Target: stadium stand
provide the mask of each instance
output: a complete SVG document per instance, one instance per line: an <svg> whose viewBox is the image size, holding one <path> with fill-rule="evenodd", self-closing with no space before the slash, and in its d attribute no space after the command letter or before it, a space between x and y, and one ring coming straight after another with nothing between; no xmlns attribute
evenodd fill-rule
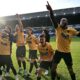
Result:
<svg viewBox="0 0 80 80"><path fill-rule="evenodd" d="M51 23L49 16L49 12L48 11L45 11L41 12L31 13L25 14L21 14L22 21L25 29L28 27L32 27L35 29L33 29L35 33L36 31L36 33L38 36L37 32L40 33L43 26L45 27L52 26L49 28L51 28L50 32L52 35L52 30L54 30ZM56 10L54 10L54 14L57 21L59 22L62 17L64 17L68 19L69 23L69 25L76 26L74 27L78 29L79 31L80 29L80 7L73 7L75 8L71 8ZM14 30L16 28L14 28L17 23L18 23L17 20L16 16L14 15L10 16L1 17L0 20L2 20L7 24L9 24L12 28L14 32ZM2 24L1 22L0 25L0 29L2 25Z"/></svg>

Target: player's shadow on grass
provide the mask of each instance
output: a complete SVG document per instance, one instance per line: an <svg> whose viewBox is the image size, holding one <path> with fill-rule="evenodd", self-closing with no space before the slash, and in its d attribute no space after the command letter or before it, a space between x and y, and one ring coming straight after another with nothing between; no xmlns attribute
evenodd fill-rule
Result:
<svg viewBox="0 0 80 80"><path fill-rule="evenodd" d="M63 76L64 75L59 74L60 78L60 80L68 80L68 78Z"/></svg>
<svg viewBox="0 0 80 80"><path fill-rule="evenodd" d="M27 80L34 80L32 78L28 76L24 76L24 79Z"/></svg>
<svg viewBox="0 0 80 80"><path fill-rule="evenodd" d="M12 77L8 76L6 77L5 77L1 80L16 80Z"/></svg>
<svg viewBox="0 0 80 80"><path fill-rule="evenodd" d="M62 74L58 74L58 77L56 77L56 80L68 80L68 78L63 76ZM48 76L51 76L50 71L49 72ZM60 77L59 79L57 78Z"/></svg>

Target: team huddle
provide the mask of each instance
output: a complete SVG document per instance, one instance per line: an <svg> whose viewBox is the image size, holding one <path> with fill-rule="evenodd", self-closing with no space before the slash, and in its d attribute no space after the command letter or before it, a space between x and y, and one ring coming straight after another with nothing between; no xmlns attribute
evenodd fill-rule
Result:
<svg viewBox="0 0 80 80"><path fill-rule="evenodd" d="M33 69L33 67L34 65L36 69L35 73L36 77L36 80L41 80L41 76L43 76L45 74L46 77L50 68L51 80L56 80L54 79L60 80L60 77L57 72L57 66L60 62L62 58L63 59L68 69L69 73L71 77L71 80L76 80L76 76L72 66L73 64L70 48L70 45L72 36L76 36L80 37L80 32L73 28L68 26L68 20L66 18L62 18L60 21L60 24L58 24L54 16L54 13L48 1L46 7L50 14L50 18L53 25L54 24L55 31L56 37L56 46L57 46L56 50L54 50L49 41L45 32L45 31L42 32L38 38L34 35L32 28L28 28L26 36L23 30L23 27L24 29L20 16L18 14L16 15L18 20L18 23L15 28L15 32L13 34L11 28L11 27L7 25L5 27L0 34L0 80L3 80L3 70L2 68L6 69L5 70L5 76L9 76L10 70L11 69L15 77L15 80L20 80L18 76L22 71L22 66L23 68L23 75L27 76L31 76L31 73ZM18 73L16 70L12 61L12 56L11 58L12 52L12 43L15 43L17 47L16 52L16 57L18 65ZM29 56L30 57L26 58L26 45L28 45L29 49ZM29 61L30 65L29 72L26 68L26 60ZM37 52L38 50L40 55L37 55ZM38 61L39 63L39 64L37 63Z"/></svg>

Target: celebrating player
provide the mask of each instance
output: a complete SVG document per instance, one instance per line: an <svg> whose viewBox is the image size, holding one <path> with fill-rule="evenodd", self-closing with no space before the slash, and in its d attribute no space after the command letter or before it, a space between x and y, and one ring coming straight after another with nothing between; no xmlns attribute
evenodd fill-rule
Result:
<svg viewBox="0 0 80 80"><path fill-rule="evenodd" d="M26 38L26 43L28 44L29 48L29 56L30 66L29 73L31 73L33 68L33 66L34 64L36 68L38 68L37 61L36 63L37 55L37 48L38 40L34 34L33 33L32 28L29 28L28 31L28 36Z"/></svg>
<svg viewBox="0 0 80 80"><path fill-rule="evenodd" d="M51 46L50 43L46 42L46 39L44 34L41 34L40 37L40 45L39 43L38 48L40 55L40 66L37 70L37 80L41 80L42 71L45 71L49 69L49 66L51 69L53 56L54 55L54 51Z"/></svg>
<svg viewBox="0 0 80 80"><path fill-rule="evenodd" d="M47 5L46 6L49 11L51 20L54 25L56 32L56 39L57 49L54 56L54 60L53 63L52 68L51 72L52 70L51 74L52 80L55 80L56 72L57 65L58 65L62 58L63 58L64 61L67 66L69 72L72 80L76 80L76 77L74 72L72 66L73 65L72 58L70 50L71 37L76 35L80 35L80 33L76 30L73 28L68 26L68 20L66 18L62 18L60 21L60 24L57 23L53 13L54 13L49 3L47 1Z"/></svg>
<svg viewBox="0 0 80 80"><path fill-rule="evenodd" d="M10 68L11 68L16 78L16 80L18 80L18 78L17 73L13 65L11 57L12 46L13 38L12 40L13 36L11 34L11 28L10 28L7 26L6 26L2 33L0 35L0 67L4 65L8 66L7 67L6 73L7 71L6 76L10 76L8 75ZM2 80L2 75L1 77L2 73L1 68L0 70L0 80Z"/></svg>
<svg viewBox="0 0 80 80"><path fill-rule="evenodd" d="M24 71L24 75L28 74L27 73L26 68L26 64L25 60L26 52L25 42L25 38L23 30L23 25L20 17L17 13L17 16L19 24L16 25L16 31L14 35L16 38L16 42L17 46L16 55L19 68L19 72L20 74L22 69L21 66L21 62L23 65Z"/></svg>

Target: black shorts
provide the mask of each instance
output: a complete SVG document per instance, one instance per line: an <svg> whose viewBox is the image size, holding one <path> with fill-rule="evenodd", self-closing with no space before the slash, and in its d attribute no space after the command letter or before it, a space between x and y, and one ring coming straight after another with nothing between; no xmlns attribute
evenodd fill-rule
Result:
<svg viewBox="0 0 80 80"><path fill-rule="evenodd" d="M7 66L12 66L13 65L12 62L11 55L0 55L0 66L6 65Z"/></svg>
<svg viewBox="0 0 80 80"><path fill-rule="evenodd" d="M37 59L37 50L29 50L29 58L32 59Z"/></svg>
<svg viewBox="0 0 80 80"><path fill-rule="evenodd" d="M53 61L53 64L58 64L61 60L62 58L67 66L72 66L73 64L71 55L70 51L69 53L60 52L56 50Z"/></svg>
<svg viewBox="0 0 80 80"><path fill-rule="evenodd" d="M40 68L42 68L46 70L48 70L50 68L51 70L52 62L53 61L41 61L40 64Z"/></svg>
<svg viewBox="0 0 80 80"><path fill-rule="evenodd" d="M24 46L18 46L16 52L16 57L25 57L26 55L26 47Z"/></svg>

